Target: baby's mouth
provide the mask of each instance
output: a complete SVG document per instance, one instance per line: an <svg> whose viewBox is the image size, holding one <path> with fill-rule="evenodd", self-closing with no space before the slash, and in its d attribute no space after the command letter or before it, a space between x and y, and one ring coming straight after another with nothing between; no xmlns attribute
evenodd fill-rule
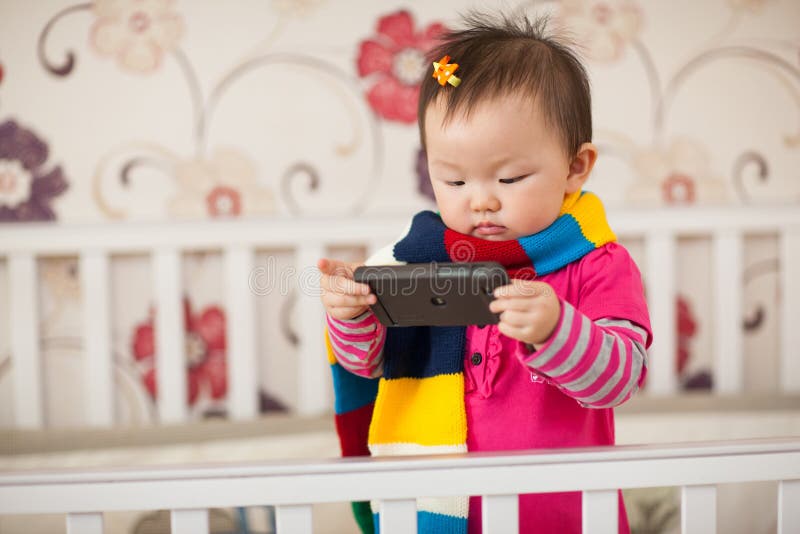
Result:
<svg viewBox="0 0 800 534"><path fill-rule="evenodd" d="M475 228L475 233L481 236L490 236L500 234L506 231L506 227L504 226L488 222L480 222Z"/></svg>

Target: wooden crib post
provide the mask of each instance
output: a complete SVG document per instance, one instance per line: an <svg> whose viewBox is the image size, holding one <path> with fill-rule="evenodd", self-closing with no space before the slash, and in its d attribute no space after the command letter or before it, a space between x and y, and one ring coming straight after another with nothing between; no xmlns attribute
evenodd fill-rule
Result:
<svg viewBox="0 0 800 534"><path fill-rule="evenodd" d="M300 505L281 505L276 508L276 532L279 534L285 533L292 534L312 534L312 506L308 504L302 504Z"/></svg>
<svg viewBox="0 0 800 534"><path fill-rule="evenodd" d="M84 367L84 381L89 387L84 388L85 396L85 408L88 425L98 427L111 427L114 421L113 368L113 355L111 349L111 326L109 260L107 253L99 250L83 251L80 256L80 272L83 303L83 327L85 352Z"/></svg>
<svg viewBox="0 0 800 534"><path fill-rule="evenodd" d="M38 429L44 427L43 386L43 378L39 334L38 290L37 292L38 274L36 257L32 253L24 252L11 253L8 263L10 303L10 343L12 363L12 382L14 406L15 425L20 428Z"/></svg>
<svg viewBox="0 0 800 534"><path fill-rule="evenodd" d="M252 248L244 245L230 245L224 251L225 286L227 319L226 323L228 389L228 413L233 420L247 420L257 416L259 407L257 386L258 382L258 369L256 353L256 316L255 297L249 285L250 276L254 266L254 256Z"/></svg>
<svg viewBox="0 0 800 534"><path fill-rule="evenodd" d="M380 509L379 516L380 526L379 531L384 533L409 534L417 533L417 512L415 499L385 499L380 501Z"/></svg>
<svg viewBox="0 0 800 534"><path fill-rule="evenodd" d="M800 480L785 480L779 481L778 494L778 534L787 534L800 532Z"/></svg>
<svg viewBox="0 0 800 534"><path fill-rule="evenodd" d="M682 486L681 491L681 534L703 534L716 532L716 485L701 485L699 486Z"/></svg>
<svg viewBox="0 0 800 534"><path fill-rule="evenodd" d="M742 238L738 230L730 229L716 232L713 236L713 316L714 334L713 338L714 356L714 389L716 393L732 395L743 391L743 355L742 308L743 282L742 277L743 261Z"/></svg>
<svg viewBox="0 0 800 534"><path fill-rule="evenodd" d="M300 338L298 369L298 389L297 412L302 415L319 415L331 409L331 382L329 366L327 363L324 336L325 317L319 291L319 272L316 266L317 260L325 255L325 247L320 242L304 242L297 248L295 264L298 271L297 286L298 303L295 317L297 326L296 330Z"/></svg>
<svg viewBox="0 0 800 534"><path fill-rule="evenodd" d="M519 495L515 494L509 495L487 495L482 497L482 532L486 533L505 532L518 532L519 528Z"/></svg>
<svg viewBox="0 0 800 534"><path fill-rule="evenodd" d="M618 534L618 516L619 512L618 503L618 494L617 490L594 490L592 491L582 491L582 534Z"/></svg>
<svg viewBox="0 0 800 534"><path fill-rule="evenodd" d="M184 313L182 302L181 257L179 250L171 246L156 251L153 256L153 263L156 310L155 322L157 381L157 395L159 419L161 424L180 423L187 419L187 393Z"/></svg>
<svg viewBox="0 0 800 534"><path fill-rule="evenodd" d="M784 393L800 393L800 323L800 267L800 227L791 227L781 232L779 238L780 262L780 283L782 291L780 305L780 327L781 335L780 358L780 376L781 388Z"/></svg>
<svg viewBox="0 0 800 534"><path fill-rule="evenodd" d="M676 293L676 247L674 234L669 231L659 231L646 234L646 271L645 282L652 329L654 336L653 344L648 351L648 372L646 390L648 394L659 395L669 395L677 392L678 386L675 367L676 339L675 297Z"/></svg>
<svg viewBox="0 0 800 534"><path fill-rule="evenodd" d="M171 520L170 527L170 534L209 534L209 515L207 509L194 509L182 510L172 510L170 516Z"/></svg>
<svg viewBox="0 0 800 534"><path fill-rule="evenodd" d="M67 527L67 534L103 534L104 525L102 513L72 513L67 515L66 525Z"/></svg>

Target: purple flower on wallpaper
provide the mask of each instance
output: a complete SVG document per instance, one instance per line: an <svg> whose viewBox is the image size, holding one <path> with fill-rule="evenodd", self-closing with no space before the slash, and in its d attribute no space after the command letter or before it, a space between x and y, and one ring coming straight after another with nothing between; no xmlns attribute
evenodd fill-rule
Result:
<svg viewBox="0 0 800 534"><path fill-rule="evenodd" d="M48 171L42 167L48 159L49 151L47 145L35 133L20 126L12 119L0 124L0 222L55 220L56 216L50 204L54 198L62 194L69 187L60 166Z"/></svg>
<svg viewBox="0 0 800 534"><path fill-rule="evenodd" d="M435 202L435 198L429 174L426 154L424 149L420 148L417 153L416 168L416 172L418 180L418 192Z"/></svg>

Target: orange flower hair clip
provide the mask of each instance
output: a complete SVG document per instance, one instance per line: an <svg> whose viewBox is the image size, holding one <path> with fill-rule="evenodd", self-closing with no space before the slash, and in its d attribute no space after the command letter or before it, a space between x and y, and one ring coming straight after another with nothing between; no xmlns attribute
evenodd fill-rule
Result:
<svg viewBox="0 0 800 534"><path fill-rule="evenodd" d="M433 62L434 71L432 76L437 79L438 83L443 87L447 82L454 87L457 87L462 80L452 74L458 69L459 65L455 63L450 64L450 55L445 55L437 62Z"/></svg>

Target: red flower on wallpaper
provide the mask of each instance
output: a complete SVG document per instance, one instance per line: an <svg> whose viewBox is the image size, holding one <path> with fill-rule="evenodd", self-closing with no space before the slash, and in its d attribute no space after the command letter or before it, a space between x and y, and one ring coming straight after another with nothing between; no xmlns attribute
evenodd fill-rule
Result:
<svg viewBox="0 0 800 534"><path fill-rule="evenodd" d="M188 386L188 401L191 406L197 401L201 390L207 391L211 399L218 400L224 398L227 392L226 359L225 314L219 306L209 306L197 315L193 314L189 300L184 298L184 308L187 378ZM132 343L132 351L134 358L144 366L142 380L151 397L155 399L157 390L155 360L155 312L151 310L150 317L135 328Z"/></svg>
<svg viewBox="0 0 800 534"><path fill-rule="evenodd" d="M695 201L695 182L691 177L683 174L672 174L662 182L662 196L668 204L693 204Z"/></svg>
<svg viewBox="0 0 800 534"><path fill-rule="evenodd" d="M367 92L367 100L376 113L385 119L406 123L413 123L416 119L420 83L428 68L426 53L434 46L439 35L445 31L445 27L439 23L432 23L420 32L415 32L412 15L408 11L403 10L380 18L377 25L377 35L360 43L357 65L360 77L373 77L376 81Z"/></svg>

